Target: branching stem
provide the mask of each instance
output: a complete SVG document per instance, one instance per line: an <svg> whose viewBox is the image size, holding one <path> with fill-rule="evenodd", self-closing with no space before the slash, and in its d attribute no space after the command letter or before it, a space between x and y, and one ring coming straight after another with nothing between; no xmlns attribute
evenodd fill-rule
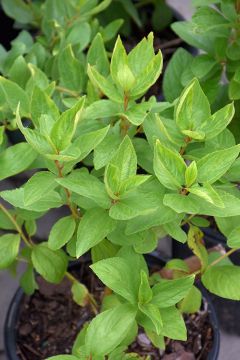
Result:
<svg viewBox="0 0 240 360"><path fill-rule="evenodd" d="M19 234L26 245L26 246L31 247L32 247L32 245L25 235L22 229L18 224L17 222L11 214L3 204L0 204L0 208L4 213L10 220L12 222L16 229Z"/></svg>

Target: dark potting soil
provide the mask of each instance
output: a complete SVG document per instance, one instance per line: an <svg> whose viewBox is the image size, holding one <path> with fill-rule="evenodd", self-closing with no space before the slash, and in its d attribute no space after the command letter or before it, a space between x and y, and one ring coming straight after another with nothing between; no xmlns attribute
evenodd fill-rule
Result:
<svg viewBox="0 0 240 360"><path fill-rule="evenodd" d="M17 354L21 360L42 360L48 357L60 354L67 354L71 353L72 347L77 335L85 323L93 318L94 314L90 306L80 307L72 300L70 282L66 279L59 285L48 284L44 280L38 279L39 289L32 297L25 296L21 305L20 314L17 325ZM156 360L160 359L167 360L205 360L213 342L213 332L209 320L207 309L189 316L185 316L188 332L188 338L187 342L168 340L165 351L160 351L152 346L150 342L142 330L140 330L137 339L129 348L129 352L136 352L143 356L150 355L152 360ZM82 279L82 281L94 295L98 304L100 304L104 293L104 288L100 281L90 272L87 265L80 265L78 270L71 271L75 277Z"/></svg>

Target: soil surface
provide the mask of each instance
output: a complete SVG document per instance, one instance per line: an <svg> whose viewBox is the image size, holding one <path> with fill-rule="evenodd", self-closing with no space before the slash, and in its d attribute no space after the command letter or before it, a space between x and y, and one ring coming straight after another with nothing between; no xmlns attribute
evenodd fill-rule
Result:
<svg viewBox="0 0 240 360"><path fill-rule="evenodd" d="M74 303L71 295L70 282L66 279L59 285L47 284L44 280L38 279L39 289L32 297L26 296L21 305L20 316L17 325L17 354L21 360L42 360L48 357L60 354L69 354L77 335L85 322L91 320L94 315L92 310L89 306L81 307ZM153 347L141 328L140 330L137 339L129 348L129 352L136 352L144 356L150 355L152 360L156 360L160 359L167 360L206 360L208 352L211 348L213 340L213 332L209 320L206 304L204 308L199 313L188 316L185 316L188 332L188 338L187 342L168 340L166 342L166 351L161 351ZM80 264L70 272L79 279L91 290L98 304L100 304L104 291L103 285L89 270L88 265Z"/></svg>

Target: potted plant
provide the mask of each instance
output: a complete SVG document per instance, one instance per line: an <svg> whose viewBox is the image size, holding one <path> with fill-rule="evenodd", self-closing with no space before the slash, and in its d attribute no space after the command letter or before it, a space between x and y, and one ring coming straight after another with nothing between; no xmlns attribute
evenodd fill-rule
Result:
<svg viewBox="0 0 240 360"><path fill-rule="evenodd" d="M194 57L183 49L179 49L174 55L165 73L163 89L166 100L172 101L179 96L183 88L192 78L197 77L207 96L213 110L217 110L229 102L234 100L235 104L236 112L229 126L236 140L239 140L238 120L239 106L239 88L238 76L239 66L238 62L239 58L239 26L238 22L239 14L239 1L231 1L227 3L223 1L212 1L205 3L196 0L192 3L197 8L190 21L183 21L172 23L172 29L185 41L193 46L201 49L201 53ZM209 246L220 243L226 246L226 239L230 237L231 231L237 231L237 219L232 220L236 225L226 230L225 224L229 221L216 216L209 226L205 219L201 220L201 224L208 240ZM238 183L239 161L237 158L231 167L224 177L233 182ZM174 70L182 74L175 83L172 75ZM175 256L186 253L175 246L173 252ZM234 254L233 260L239 261L239 254ZM217 221L218 226L214 225Z"/></svg>
<svg viewBox="0 0 240 360"><path fill-rule="evenodd" d="M21 261L27 264L27 268L21 279L21 284L27 294L32 294L38 285L35 279L35 271L50 283L59 283L65 276L70 280L73 297L82 306L88 305L98 313L91 322L83 327L74 346L73 355L60 355L55 359L113 359L142 358L142 353L134 342L139 330L151 345L149 352L164 348L164 337L177 340L186 340L186 328L181 313L196 313L203 305L201 293L194 284L195 278L200 279L205 287L216 295L236 300L240 299L237 283L239 274L239 267L232 264L228 257L239 247L237 238L231 244L231 250L223 255L216 252L208 253L205 247L203 234L197 226L198 215L229 217L240 216L239 189L224 176L238 157L240 149L237 144L228 141L232 134L226 128L235 114L232 102L212 114L208 100L197 79L190 81L176 102L157 102L155 96L147 100L143 97L160 75L162 67L162 52L155 53L153 47L153 35L149 34L127 55L120 37L116 42L109 65L103 45L102 51L96 50L97 43L92 44L88 54L92 54L92 62L89 55L87 96L72 96L67 92L61 93L61 103L65 105L65 110L50 97L56 91L54 83L42 89L34 82L30 100L29 94L24 92L24 102L18 92L13 90L13 82L2 78L1 85L11 111L15 114L17 126L27 141L10 147L0 153L1 166L0 177L4 179L23 171L38 157L41 167L23 186L13 190L5 190L0 193L2 199L12 205L10 211L5 204L1 204L1 227L8 232L0 238L0 268L8 268ZM166 264L163 272L159 268L152 277L142 255L151 252L156 248L159 236L165 233L181 243L186 242L199 261L199 267L193 271L184 261L173 260ZM90 291L67 270L69 261L83 256L90 251L92 259L91 269L102 282L103 294L97 303ZM68 207L70 213L56 222L45 242L39 244L33 241L38 219L52 208L57 208L64 205ZM22 120L26 117L31 119L31 127L25 127ZM185 224L190 225L187 233L181 228ZM217 350L212 358L216 358Z"/></svg>

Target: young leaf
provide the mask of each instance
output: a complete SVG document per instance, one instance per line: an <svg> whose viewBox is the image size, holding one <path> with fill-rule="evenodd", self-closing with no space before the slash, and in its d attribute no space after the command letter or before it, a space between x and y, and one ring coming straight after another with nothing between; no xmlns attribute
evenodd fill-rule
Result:
<svg viewBox="0 0 240 360"><path fill-rule="evenodd" d="M151 303L143 304L139 303L138 306L140 311L150 319L154 326L155 330L158 336L161 333L163 324L162 321L161 314L157 306Z"/></svg>
<svg viewBox="0 0 240 360"><path fill-rule="evenodd" d="M66 148L70 145L72 139L75 133L77 125L80 119L83 110L85 99L83 96L76 104L73 108L68 110L63 113L55 123L51 131L51 135L50 136L58 151L62 150Z"/></svg>
<svg viewBox="0 0 240 360"><path fill-rule="evenodd" d="M186 165L184 161L181 156L177 153L164 146L158 141L156 143L154 157L154 170L157 177L162 184L169 189L177 190L181 189L185 182L185 177Z"/></svg>
<svg viewBox="0 0 240 360"><path fill-rule="evenodd" d="M204 273L201 278L204 285L208 290L214 294L222 297L227 299L236 300L240 300L240 289L238 285L240 276L240 267L232 265L224 265L220 266L210 266Z"/></svg>
<svg viewBox="0 0 240 360"><path fill-rule="evenodd" d="M134 278L131 273L131 269L129 263L125 259L118 257L113 258L105 259L98 262L90 266L94 272L107 287L111 289L116 293L120 295L133 304L137 302L137 295L136 288L137 284L134 283Z"/></svg>
<svg viewBox="0 0 240 360"><path fill-rule="evenodd" d="M106 50L105 49L103 39L100 33L98 33L92 41L87 54L87 63L88 63L92 66L96 66L97 71L101 74L106 75L108 75L109 71L109 63ZM103 31L107 29L105 27Z"/></svg>
<svg viewBox="0 0 240 360"><path fill-rule="evenodd" d="M0 153L0 180L2 180L22 172L28 168L33 162L37 158L37 154L28 143L19 143L8 148Z"/></svg>
<svg viewBox="0 0 240 360"><path fill-rule="evenodd" d="M208 264L208 253L202 239L203 239L203 234L200 229L194 226L190 225L189 231L188 234L188 246L199 259L201 263L201 268L202 270L206 269L206 268Z"/></svg>
<svg viewBox="0 0 240 360"><path fill-rule="evenodd" d="M122 103L123 101L123 96L114 85L110 77L106 78L101 75L96 69L94 66L92 66L88 65L88 75L91 81L96 87L100 89L103 94L104 94L110 99L118 103Z"/></svg>
<svg viewBox="0 0 240 360"><path fill-rule="evenodd" d="M194 275L190 275L192 276L187 276L182 278L171 280L167 280L163 279L156 285L152 289L153 293L153 297L151 302L160 308L167 308L176 304L186 296L190 290L194 282Z"/></svg>
<svg viewBox="0 0 240 360"><path fill-rule="evenodd" d="M224 175L233 163L238 156L240 149L239 145L236 145L229 148L213 152L208 154L199 160L197 162L198 175L197 178L198 182L203 183L207 183L211 184L215 182Z"/></svg>
<svg viewBox="0 0 240 360"><path fill-rule="evenodd" d="M199 129L209 118L211 114L209 102L202 89L197 79L194 79L190 84L183 92L180 97L175 111L175 118L177 126L182 130L188 130L195 131Z"/></svg>
<svg viewBox="0 0 240 360"><path fill-rule="evenodd" d="M72 285L71 290L73 297L73 299L78 305L82 306L86 306L88 299L88 290L85 285L82 284L76 281L74 281L73 285Z"/></svg>
<svg viewBox="0 0 240 360"><path fill-rule="evenodd" d="M52 99L42 90L38 87L36 86L33 91L31 103L31 117L35 125L39 125L39 120L42 114L46 114L50 116L56 121L59 116L59 111L56 105Z"/></svg>
<svg viewBox="0 0 240 360"><path fill-rule="evenodd" d="M47 243L42 243L38 245L34 245L31 257L33 265L37 272L46 280L51 283L60 283L62 280L66 272L68 263L67 256L62 250L58 250L54 251L48 248Z"/></svg>
<svg viewBox="0 0 240 360"><path fill-rule="evenodd" d="M87 330L86 337L86 345L89 350L91 354L99 356L107 355L117 347L124 339L128 331L132 326L135 320L136 312L135 308L127 304L123 304L103 312L96 316L92 321L89 326Z"/></svg>
<svg viewBox="0 0 240 360"><path fill-rule="evenodd" d="M185 181L186 187L188 187L192 186L195 182L197 178L197 166L195 161L192 161L190 165L186 168L185 177Z"/></svg>
<svg viewBox="0 0 240 360"><path fill-rule="evenodd" d="M119 192L121 184L128 179L136 174L137 164L137 159L135 151L131 141L129 137L126 135L124 139L120 145L118 150L109 164L106 169L105 178L105 184L110 196L115 195Z"/></svg>
<svg viewBox="0 0 240 360"><path fill-rule="evenodd" d="M50 232L48 241L48 245L50 249L55 250L59 249L65 245L72 237L74 233L76 227L76 223L73 217L71 216L67 216L58 220L53 226Z"/></svg>
<svg viewBox="0 0 240 360"><path fill-rule="evenodd" d="M235 104L231 103L222 108L213 114L203 128L204 133L205 131L206 137L206 141L215 137L219 134L226 128L233 118L235 112L234 105Z"/></svg>
<svg viewBox="0 0 240 360"><path fill-rule="evenodd" d="M140 304L145 304L150 302L152 298L153 294L149 284L149 280L147 274L143 271L141 271L141 281L138 294L138 299Z"/></svg>
<svg viewBox="0 0 240 360"><path fill-rule="evenodd" d="M16 258L18 254L20 243L20 236L16 234L5 234L7 235L2 235L0 238L0 269L2 269L6 268L12 264Z"/></svg>
<svg viewBox="0 0 240 360"><path fill-rule="evenodd" d="M77 236L76 253L76 257L79 257L89 250L91 248L96 245L104 239L109 233L113 231L116 225L116 221L110 218L107 211L100 208L92 208L94 209L87 210L80 222L78 229Z"/></svg>

